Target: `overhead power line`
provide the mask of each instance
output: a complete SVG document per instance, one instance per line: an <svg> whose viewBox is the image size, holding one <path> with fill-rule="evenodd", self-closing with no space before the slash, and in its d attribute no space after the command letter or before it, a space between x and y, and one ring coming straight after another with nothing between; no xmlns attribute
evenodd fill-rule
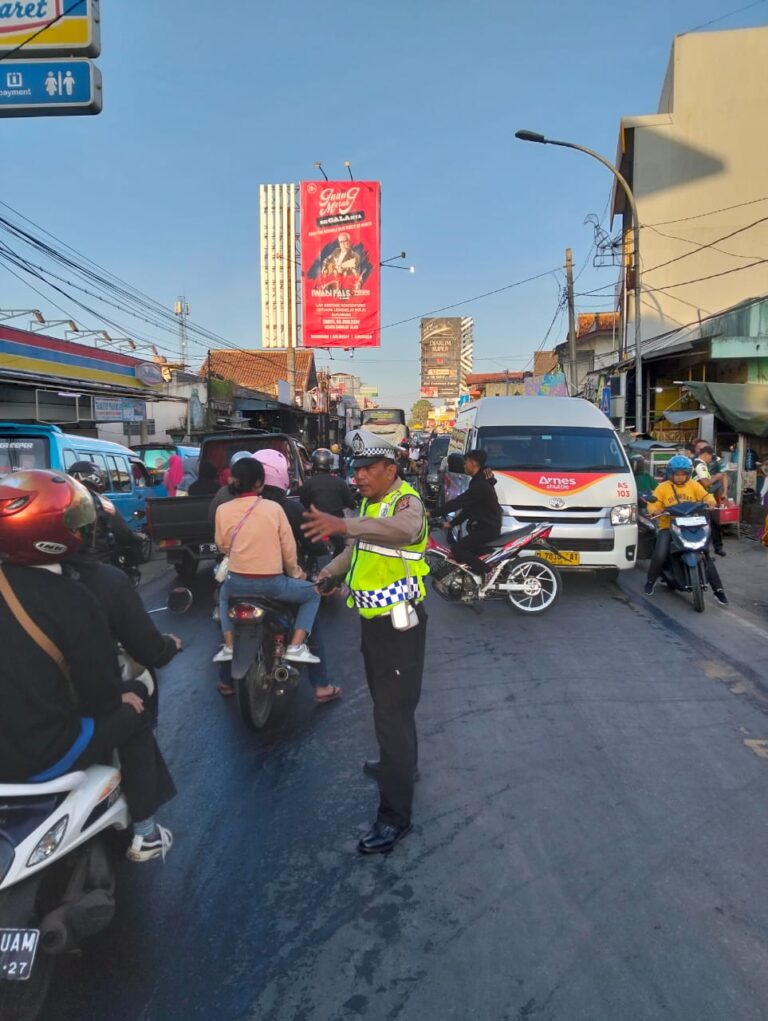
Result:
<svg viewBox="0 0 768 1021"><path fill-rule="evenodd" d="M699 31L712 25L728 19L736 15L747 11L763 4L767 0L753 0L753 2L734 10L728 12L692 28L681 34L684 35Z"/></svg>

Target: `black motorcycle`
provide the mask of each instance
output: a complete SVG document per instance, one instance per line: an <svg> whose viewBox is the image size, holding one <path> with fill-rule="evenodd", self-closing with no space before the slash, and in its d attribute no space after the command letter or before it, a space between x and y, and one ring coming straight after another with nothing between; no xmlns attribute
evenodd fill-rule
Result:
<svg viewBox="0 0 768 1021"><path fill-rule="evenodd" d="M703 612L705 608L704 592L708 589L707 568L711 530L706 503L686 501L664 508L663 514L670 516L670 550L661 576L669 590L690 593L696 612ZM640 526L658 532L657 515L640 514ZM641 504L648 501L641 498Z"/></svg>
<svg viewBox="0 0 768 1021"><path fill-rule="evenodd" d="M233 657L230 668L239 711L243 720L250 729L257 731L266 727L275 702L297 687L299 680L299 670L284 659L287 646L294 629L294 614L292 606L263 596L251 597L232 597L229 601L228 617L233 631Z"/></svg>

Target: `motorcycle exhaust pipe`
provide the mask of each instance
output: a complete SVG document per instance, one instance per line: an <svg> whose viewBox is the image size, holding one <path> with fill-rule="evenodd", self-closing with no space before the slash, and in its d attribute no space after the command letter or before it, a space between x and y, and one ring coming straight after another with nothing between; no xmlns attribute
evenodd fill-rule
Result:
<svg viewBox="0 0 768 1021"><path fill-rule="evenodd" d="M59 955L75 948L78 942L76 934L68 921L67 915L70 905L63 905L48 914L42 921L40 925L40 937L41 945L48 954Z"/></svg>
<svg viewBox="0 0 768 1021"><path fill-rule="evenodd" d="M292 675L291 668L283 664L276 667L273 674L274 680L277 684L285 684L291 679Z"/></svg>

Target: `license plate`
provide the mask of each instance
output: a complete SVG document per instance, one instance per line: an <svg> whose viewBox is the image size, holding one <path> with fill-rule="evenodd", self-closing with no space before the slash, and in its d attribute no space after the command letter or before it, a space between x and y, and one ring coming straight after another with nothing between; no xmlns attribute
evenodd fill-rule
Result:
<svg viewBox="0 0 768 1021"><path fill-rule="evenodd" d="M39 938L39 930L29 929L0 928L0 981L24 981L28 979L31 973Z"/></svg>
<svg viewBox="0 0 768 1021"><path fill-rule="evenodd" d="M216 544L204 543L199 545L199 553L202 554L214 554L214 555L218 552L218 548Z"/></svg>
<svg viewBox="0 0 768 1021"><path fill-rule="evenodd" d="M539 557L557 566L578 566L580 563L580 553L571 551L558 551L557 553L547 550L540 550L535 554Z"/></svg>
<svg viewBox="0 0 768 1021"><path fill-rule="evenodd" d="M707 518L704 516L690 516L688 517L673 517L673 519L677 525L684 527L697 527L707 524Z"/></svg>

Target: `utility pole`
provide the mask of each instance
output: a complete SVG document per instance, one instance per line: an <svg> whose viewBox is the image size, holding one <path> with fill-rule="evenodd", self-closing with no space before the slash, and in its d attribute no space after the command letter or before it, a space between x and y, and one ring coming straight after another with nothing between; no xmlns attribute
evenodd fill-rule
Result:
<svg viewBox="0 0 768 1021"><path fill-rule="evenodd" d="M566 265L567 297L569 332L570 395L574 396L578 388L577 373L576 340L573 271L572 249L566 248Z"/></svg>
<svg viewBox="0 0 768 1021"><path fill-rule="evenodd" d="M188 366L187 337L187 326L186 321L190 311L189 305L186 301L185 297L182 296L177 299L174 311L179 320L180 361L183 367Z"/></svg>

